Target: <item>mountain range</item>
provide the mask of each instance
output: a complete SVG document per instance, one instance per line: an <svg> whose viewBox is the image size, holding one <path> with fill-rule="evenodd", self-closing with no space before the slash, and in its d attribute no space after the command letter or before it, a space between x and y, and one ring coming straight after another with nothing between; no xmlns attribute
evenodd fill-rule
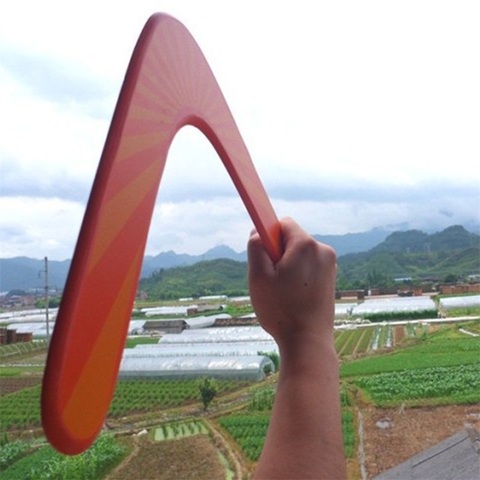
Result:
<svg viewBox="0 0 480 480"><path fill-rule="evenodd" d="M437 281L444 282L448 278L450 282L475 274L480 274L480 236L474 233L468 232L463 226L452 226L440 232L430 234L417 230L410 230L402 232L394 232L382 242L366 252L350 253L338 258L337 288L346 289L362 287L378 287L395 283L395 279L408 278L414 278L418 281Z"/></svg>
<svg viewBox="0 0 480 480"><path fill-rule="evenodd" d="M480 237L461 226L452 226L440 232L430 234L417 230L393 231L387 228L377 228L366 232L341 235L312 235L318 240L330 245L336 250L340 265L350 265L353 269L362 270L358 265L382 254L398 255L428 253L432 257L437 252L448 250L458 251L470 248L476 249L480 244ZM20 257L0 259L0 292L37 289L41 291L45 284L45 260ZM187 267L203 261L218 259L226 259L242 262L246 262L246 251L236 252L228 246L219 245L200 255L178 254L172 251L163 252L154 256L145 256L142 267L141 278L148 278L155 272L176 267ZM70 260L58 261L50 260L48 264L48 281L50 288L61 290L64 286L70 265ZM394 265L395 274L401 274L408 270L400 266ZM471 254L475 264L475 250Z"/></svg>

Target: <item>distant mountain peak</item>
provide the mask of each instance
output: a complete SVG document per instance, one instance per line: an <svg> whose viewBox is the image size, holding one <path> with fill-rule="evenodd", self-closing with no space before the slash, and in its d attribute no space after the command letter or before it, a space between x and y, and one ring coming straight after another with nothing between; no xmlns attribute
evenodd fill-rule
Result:
<svg viewBox="0 0 480 480"><path fill-rule="evenodd" d="M202 256L206 258L235 258L242 254L240 254L227 245L222 244L214 247L206 251Z"/></svg>
<svg viewBox="0 0 480 480"><path fill-rule="evenodd" d="M460 249L465 249L471 247L478 248L480 244L480 236L471 231L479 231L479 225L475 225L476 229L466 228L461 225L453 225L439 232L429 234L419 230L407 229L408 225L404 224L394 224L383 227L377 227L365 232L340 235L313 235L317 240L331 245L336 251L338 257L352 253L384 251L391 252L395 251L404 252L429 252ZM224 258L241 262L245 262L247 258L246 252L237 252L228 246L220 244L200 255L178 254L171 250L154 255L145 256L142 268L141 277L147 277L157 270L181 266L188 266L204 260L210 260ZM39 276L39 272L44 270L44 260L25 257L0 259L0 291L4 292L16 289L26 290L43 288L43 280ZM52 288L62 289L65 283L71 260L56 261L50 260L49 265L49 278ZM398 230L392 231L393 227Z"/></svg>

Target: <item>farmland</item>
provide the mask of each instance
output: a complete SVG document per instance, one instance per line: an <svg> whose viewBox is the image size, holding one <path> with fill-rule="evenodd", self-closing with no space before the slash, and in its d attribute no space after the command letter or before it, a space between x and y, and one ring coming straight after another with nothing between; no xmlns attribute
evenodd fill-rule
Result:
<svg viewBox="0 0 480 480"><path fill-rule="evenodd" d="M208 471L223 471L232 478L245 478L252 472L262 447L275 394L276 376L272 375L262 382L218 381L218 395L207 412L203 411L194 380L146 381L123 380L118 383L106 422L108 434L100 437L97 445L86 452L86 457L63 457L46 446L41 435L39 405L41 369L38 365L39 350L14 355L9 352L0 370L0 444L0 466L3 478L28 478L36 465L35 478L48 478L41 471L41 464L68 474L52 474L49 478L89 478L85 472L95 472L91 478L100 478L108 474L108 480L146 478L141 472L158 472L150 478L181 478L189 473L168 473L166 468L155 467L147 452L166 463L183 465L188 454L190 472L194 469L192 462L202 462L200 457L186 453L193 448L208 455L210 459L202 478L208 478ZM342 328L335 331L335 346L341 360L342 408L342 427L350 479L361 478L358 456L360 425L364 430L365 468L370 476L398 463L402 457L426 446L424 426L428 425L428 442L435 442L460 429L466 420L478 422L478 404L480 400L480 338L461 332L480 333L479 320L456 325L415 323L403 325L392 325L385 322L357 328ZM375 423L385 418L394 419L390 430L379 430ZM381 453L377 452L377 444L387 434L390 442L383 442ZM448 416L449 421L435 421L436 415ZM147 432L142 437L132 436L143 431ZM395 440L402 435L403 442Z"/></svg>
<svg viewBox="0 0 480 480"><path fill-rule="evenodd" d="M0 448L0 464L3 468L2 473L2 479L7 480L35 480L45 478L66 478L74 480L92 479L99 478L124 456L127 448L116 442L112 436L101 435L90 449L81 455L73 457L67 457L56 452L52 447L44 445L35 447L22 441L7 444Z"/></svg>

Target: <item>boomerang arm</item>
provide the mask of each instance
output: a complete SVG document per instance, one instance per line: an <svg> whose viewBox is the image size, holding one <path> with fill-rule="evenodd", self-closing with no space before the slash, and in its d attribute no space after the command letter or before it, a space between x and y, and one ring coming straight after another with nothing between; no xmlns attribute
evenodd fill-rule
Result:
<svg viewBox="0 0 480 480"><path fill-rule="evenodd" d="M278 221L219 87L197 44L183 25L171 17L157 14L148 21L135 48L120 94L88 204L51 341L42 388L42 421L46 436L55 448L66 454L79 453L89 447L101 429L113 395L138 283L150 223L169 147L177 131L186 124L193 124L205 134L221 157L269 253L275 261L282 256Z"/></svg>

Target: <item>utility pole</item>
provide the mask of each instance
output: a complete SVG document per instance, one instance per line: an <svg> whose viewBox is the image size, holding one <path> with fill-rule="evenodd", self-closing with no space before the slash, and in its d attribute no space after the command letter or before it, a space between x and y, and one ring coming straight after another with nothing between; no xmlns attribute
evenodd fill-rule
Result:
<svg viewBox="0 0 480 480"><path fill-rule="evenodd" d="M48 274L48 257L45 257L45 267L44 271L45 285L45 305L46 325L47 341L48 343L50 339L49 324L49 295Z"/></svg>

